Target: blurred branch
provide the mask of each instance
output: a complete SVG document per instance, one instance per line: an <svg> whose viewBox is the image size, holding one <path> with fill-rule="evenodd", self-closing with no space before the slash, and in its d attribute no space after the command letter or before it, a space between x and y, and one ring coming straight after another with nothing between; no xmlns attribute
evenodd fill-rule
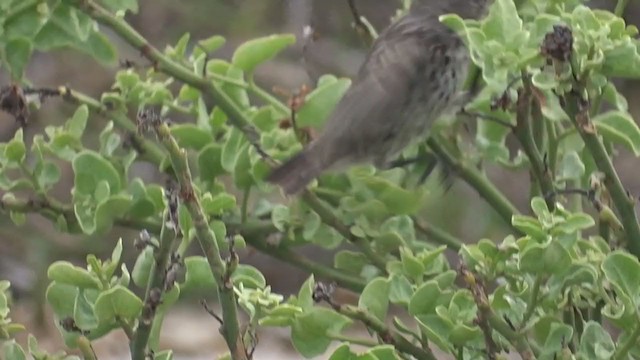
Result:
<svg viewBox="0 0 640 360"><path fill-rule="evenodd" d="M619 17L623 17L625 10L629 2L629 0L617 0L617 2L614 10L614 14Z"/></svg>
<svg viewBox="0 0 640 360"><path fill-rule="evenodd" d="M480 196L496 211L509 226L512 226L511 221L513 215L519 214L518 210L492 182L487 177L474 167L462 159L457 158L449 152L441 142L432 136L427 139L428 146L438 155L438 157L449 166L466 182L477 191ZM513 228L516 234L522 234L518 229Z"/></svg>
<svg viewBox="0 0 640 360"><path fill-rule="evenodd" d="M354 26L357 32L364 40L367 45L371 45L376 38L377 38L377 34L374 28L367 22L365 18L361 16L355 3L355 0L347 0L354 22Z"/></svg>
<svg viewBox="0 0 640 360"><path fill-rule="evenodd" d="M461 240L450 234L444 230L433 225L419 220L417 218L413 218L414 225L417 230L425 235L432 241L439 244L445 245L452 250L458 252L463 245L463 243Z"/></svg>

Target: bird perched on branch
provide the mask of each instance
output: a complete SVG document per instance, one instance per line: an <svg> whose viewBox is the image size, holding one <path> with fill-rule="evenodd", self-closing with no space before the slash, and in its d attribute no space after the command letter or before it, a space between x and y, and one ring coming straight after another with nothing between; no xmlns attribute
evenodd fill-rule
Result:
<svg viewBox="0 0 640 360"><path fill-rule="evenodd" d="M383 170L410 144L425 137L433 122L446 112L459 109L461 104L459 100L470 59L469 53L462 40L457 34L439 21L439 16L453 12L464 18L478 19L484 15L492 0L415 0L407 14L386 28L376 40L352 84L327 121L322 134L303 150L276 169L266 179L282 187L287 195L299 193L314 179L327 170L341 170L356 164L372 163Z"/></svg>

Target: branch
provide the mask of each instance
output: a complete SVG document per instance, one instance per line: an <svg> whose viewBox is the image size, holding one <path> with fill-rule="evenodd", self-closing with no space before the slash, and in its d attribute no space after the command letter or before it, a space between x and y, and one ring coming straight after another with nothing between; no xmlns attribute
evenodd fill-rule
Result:
<svg viewBox="0 0 640 360"><path fill-rule="evenodd" d="M530 81L527 76L523 76L524 87L519 90L518 99L516 107L516 125L514 129L514 133L528 158L531 165L531 171L540 187L541 195L553 193L554 188L549 169L544 162L534 139L531 124L532 93ZM555 208L554 202L547 198L546 200L547 206L551 210Z"/></svg>
<svg viewBox="0 0 640 360"><path fill-rule="evenodd" d="M173 205L170 204L166 212L165 221L163 221L158 248L154 250L155 259L147 285L144 302L144 307L134 339L130 345L131 349L132 359L144 359L146 354L149 339L153 323L155 319L156 309L161 299L167 288L165 283L167 279L167 273L174 244L177 237L176 226L169 219L169 214Z"/></svg>
<svg viewBox="0 0 640 360"><path fill-rule="evenodd" d="M217 290L223 312L223 323L220 329L230 351L232 359L248 360L248 354L243 344L238 317L237 301L232 281L226 265L222 258L215 234L209 227L207 219L195 193L186 154L179 146L171 134L169 127L151 114L153 128L160 141L167 150L180 187L180 197L187 208L193 220L197 238L208 262L217 284Z"/></svg>
<svg viewBox="0 0 640 360"><path fill-rule="evenodd" d="M374 29L360 14L354 0L347 0L354 22L353 24L355 28L357 33L361 36L367 45L371 45L377 36Z"/></svg>
<svg viewBox="0 0 640 360"><path fill-rule="evenodd" d="M379 338L385 343L393 346L400 352L411 355L418 360L435 360L437 359L428 347L421 347L415 345L404 337L398 332L391 329L382 321L365 309L355 306L336 303L331 297L332 289L328 289L323 283L317 283L313 293L313 297L315 301L325 301L337 312L349 318L363 323L369 329L377 334Z"/></svg>
<svg viewBox="0 0 640 360"><path fill-rule="evenodd" d="M331 208L323 203L319 198L306 189L302 196L302 198L309 207L320 216L323 222L337 230L344 238L358 247L380 271L386 274L386 261L384 257L377 253L376 253L367 239L354 236L346 225L336 216Z"/></svg>
<svg viewBox="0 0 640 360"><path fill-rule="evenodd" d="M599 137L595 126L590 119L588 102L577 95L573 93L571 105L577 107L576 116L571 119L582 138L586 147L591 154L598 168L605 175L604 183L609 191L616 209L619 213L625 232L629 250L634 256L640 257L640 226L635 209L635 202L629 195L625 189L619 177L604 145Z"/></svg>
<svg viewBox="0 0 640 360"><path fill-rule="evenodd" d="M517 209L491 181L483 174L474 167L466 162L462 159L457 158L445 149L444 145L438 140L431 136L427 141L428 146L436 153L441 160L446 162L448 166L455 170L458 175L477 191L480 196L496 211L509 226L512 226L511 221L512 217L520 213ZM512 228L518 234L522 234L518 229Z"/></svg>
<svg viewBox="0 0 640 360"><path fill-rule="evenodd" d="M249 241L251 246L287 263L294 265L313 274L317 277L323 277L329 280L334 281L340 286L358 293L362 292L366 285L366 281L361 278L351 276L333 268L325 266L319 263L314 262L303 256L294 252L290 249L282 247L270 247L263 242L259 241Z"/></svg>
<svg viewBox="0 0 640 360"><path fill-rule="evenodd" d="M629 2L629 0L618 0L615 7L614 12L615 15L619 17L622 17Z"/></svg>
<svg viewBox="0 0 640 360"><path fill-rule="evenodd" d="M527 339L526 334L522 334L517 332L504 320L494 313L487 297L485 287L481 280L475 276L475 274L467 269L464 264L459 267L459 273L473 296L478 308L478 323L484 334L487 342L488 351L490 351L489 347L494 347L495 345L491 336L491 330L495 330L510 342L521 356L525 360L535 359L534 353Z"/></svg>
<svg viewBox="0 0 640 360"><path fill-rule="evenodd" d="M434 242L445 245L452 250L459 251L463 245L462 241L444 230L431 224L423 222L415 218L413 220L415 228L420 232L427 236L427 237Z"/></svg>

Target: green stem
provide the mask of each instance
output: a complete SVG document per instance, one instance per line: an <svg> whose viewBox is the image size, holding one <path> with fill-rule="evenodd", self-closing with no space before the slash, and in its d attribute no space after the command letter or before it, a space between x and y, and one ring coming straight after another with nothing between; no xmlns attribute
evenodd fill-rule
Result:
<svg viewBox="0 0 640 360"><path fill-rule="evenodd" d="M163 296L165 290L166 270L169 266L171 254L175 242L176 236L175 230L168 228L168 222L164 221L161 230L158 249L154 249L155 260L152 267L146 290L144 304L146 305L151 302L150 295L152 291L157 292ZM150 320L149 318L144 319L141 317L135 336L130 346L133 360L144 360L147 353L147 348L154 318L155 318L155 312ZM150 314L144 314L141 316L147 316Z"/></svg>
<svg viewBox="0 0 640 360"><path fill-rule="evenodd" d="M640 322L637 322L634 329L624 342L617 348L612 358L612 359L617 360L627 359L627 355L633 346L637 344L640 337Z"/></svg>
<svg viewBox="0 0 640 360"><path fill-rule="evenodd" d="M261 98L266 102L271 105L283 116L289 116L291 110L284 104L272 95L260 87L256 85L253 78L249 79L248 89Z"/></svg>
<svg viewBox="0 0 640 360"><path fill-rule="evenodd" d="M549 209L555 209L555 204L551 197L546 196L554 192L554 186L550 175L549 170L545 164L534 139L531 125L532 95L530 82L527 76L523 76L525 84L519 95L517 104L516 115L516 125L514 129L514 133L521 145L530 162L532 173L540 187L541 195L547 198L546 202Z"/></svg>
<svg viewBox="0 0 640 360"><path fill-rule="evenodd" d="M386 259L381 255L376 253L367 239L354 236L346 225L337 217L332 209L317 198L317 196L307 190L303 193L302 198L307 205L315 212L319 215L323 222L334 228L339 233L347 240L357 246L363 253L381 272L386 273Z"/></svg>
<svg viewBox="0 0 640 360"><path fill-rule="evenodd" d="M513 330L504 320L488 309L487 319L492 328L500 334L510 342L521 356L523 360L528 360L535 359L534 352L525 335L520 334Z"/></svg>
<svg viewBox="0 0 640 360"><path fill-rule="evenodd" d="M500 216L507 225L512 226L511 220L513 216L520 213L517 209L506 197L487 177L474 167L463 160L455 157L448 151L447 151L442 143L431 136L426 142L429 146L438 156L442 160L455 170L457 174L469 184ZM522 234L518 229L512 228L518 234Z"/></svg>
<svg viewBox="0 0 640 360"><path fill-rule="evenodd" d="M124 111L120 109L116 110L111 110L104 104L98 100L80 92L66 87L60 87L58 90L63 99L77 103L86 105L89 109L106 117L112 120L116 126L127 131L137 146L141 157L158 166L162 164L165 157L164 153L157 145L137 134L137 127L131 120Z"/></svg>
<svg viewBox="0 0 640 360"><path fill-rule="evenodd" d="M245 223L247 219L248 213L248 206L251 192L251 188L250 186L246 188L245 188L243 192L243 194L241 206L241 223Z"/></svg>
<svg viewBox="0 0 640 360"><path fill-rule="evenodd" d="M573 123L584 141L586 147L591 154L598 168L605 176L604 182L612 197L616 210L619 212L622 224L623 224L629 251L640 258L640 225L637 218L634 201L629 195L625 189L613 165L611 158L607 152L603 143L598 135L595 125L591 121L587 108L581 111L578 111L576 116L572 118ZM578 99L572 101L574 107L578 107L577 105Z"/></svg>
<svg viewBox="0 0 640 360"><path fill-rule="evenodd" d="M619 17L622 17L628 4L629 0L618 0L614 10L614 14Z"/></svg>
<svg viewBox="0 0 640 360"><path fill-rule="evenodd" d="M340 286L351 290L358 293L362 292L366 285L366 280L346 274L340 271L310 260L286 247L282 246L273 246L268 244L265 240L264 231L254 231L249 229L240 232L248 243L254 248L264 253L309 272L315 275L335 282ZM269 233L274 231L270 229ZM232 229L231 225L229 228Z"/></svg>
<svg viewBox="0 0 640 360"><path fill-rule="evenodd" d="M340 334L331 334L331 333L327 336L334 340L346 342L350 344L358 345L371 348L379 345L380 344L376 341L368 339L358 338L348 336Z"/></svg>
<svg viewBox="0 0 640 360"><path fill-rule="evenodd" d="M82 354L84 360L97 360L97 357L93 349L90 341L87 337L83 336L80 336L76 341L76 346L77 344L78 348Z"/></svg>
<svg viewBox="0 0 640 360"><path fill-rule="evenodd" d="M436 360L436 358L429 348L416 346L397 332L389 329L385 323L372 314L361 308L349 305L339 305L331 304L337 312L350 318L362 322L368 328L377 333L379 337L396 348L400 352L411 355L419 360Z"/></svg>
<svg viewBox="0 0 640 360"><path fill-rule="evenodd" d="M462 241L444 230L433 225L428 223L422 222L414 218L414 225L417 230L427 236L431 240L439 244L445 245L452 250L459 251L463 245Z"/></svg>
<svg viewBox="0 0 640 360"><path fill-rule="evenodd" d="M243 344L238 315L237 302L232 280L225 263L222 258L215 234L209 227L207 219L195 193L186 154L179 146L171 134L169 127L165 123L155 126L156 134L167 150L180 187L181 199L186 206L193 220L197 238L208 262L217 284L217 290L221 305L223 322L220 330L227 344L233 360L248 360L248 354Z"/></svg>
<svg viewBox="0 0 640 360"><path fill-rule="evenodd" d="M536 276L531 293L531 295L524 315L522 320L521 329L525 329L528 322L534 313L536 308L537 308L539 297L540 288L542 283L542 276Z"/></svg>

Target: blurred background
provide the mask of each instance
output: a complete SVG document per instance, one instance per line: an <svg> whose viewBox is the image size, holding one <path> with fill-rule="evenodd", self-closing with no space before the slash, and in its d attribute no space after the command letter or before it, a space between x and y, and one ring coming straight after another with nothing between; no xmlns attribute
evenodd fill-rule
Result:
<svg viewBox="0 0 640 360"><path fill-rule="evenodd" d="M268 89L275 87L293 91L305 83L311 87L319 74L330 73L348 77L355 74L366 53L366 48L352 28L352 18L346 0L140 0L140 12L127 16L127 20L154 45L161 49L176 42L187 31L193 41L217 34L227 37L227 45L214 56L228 59L239 44L252 38L275 33L294 33L301 39L304 26L311 25L319 38L309 46L303 62L301 41L278 58L259 68L256 81ZM4 212L0 217L0 279L11 280L16 301L13 317L16 321L25 323L47 349L56 349L62 344L43 299L47 283L46 268L51 262L63 259L84 265L86 253L96 253L101 257L108 256L119 237L130 249L136 233L118 227L108 235L88 237L59 234L47 220L37 215L29 215L26 226L16 227ZM447 193L435 186L422 216L467 241L475 241L484 237L500 241L507 231L494 214L471 189L458 181ZM95 96L110 88L117 66L104 68L87 56L69 51L60 51L55 53L35 54L28 68L28 76L34 87L54 87L65 85ZM167 318L162 339L162 347L175 349L177 359L210 359L224 351L225 346L217 330L217 324L198 304L199 297L194 295L173 310ZM241 262L252 264L261 269L275 292L285 295L296 292L308 274L249 249L241 254ZM288 331L268 329L259 333L260 342L256 351L255 359L298 359L288 340ZM32 114L25 138L29 144L34 134L41 133L46 126L63 123L75 109L55 98L45 103L41 110ZM520 209L526 210L528 205L528 175L489 168L489 175ZM386 26L400 4L400 0L361 0L356 2L360 11L380 31ZM107 338L96 342L95 349L100 359L128 359L126 340L123 334L116 332ZM639 161L623 150L616 162L626 188L635 196L640 195L640 180L635 170ZM62 180L53 195L61 201L69 202L73 176L68 165L63 171ZM635 118L640 118L640 102L633 101L640 93L637 82L619 83L626 95ZM0 135L2 142L12 138L17 126L9 115L0 113ZM149 182L162 181L152 166L138 165L134 174ZM145 63L138 53L115 38L122 59ZM299 250L317 261L332 263L331 253L313 248ZM626 19L629 24L640 25L640 5L636 2L630 2ZM106 125L101 119L89 123L89 136L95 136ZM594 7L613 8L615 0L593 2ZM132 268L136 251L125 251L127 264ZM0 85L7 84L8 76L0 70Z"/></svg>

